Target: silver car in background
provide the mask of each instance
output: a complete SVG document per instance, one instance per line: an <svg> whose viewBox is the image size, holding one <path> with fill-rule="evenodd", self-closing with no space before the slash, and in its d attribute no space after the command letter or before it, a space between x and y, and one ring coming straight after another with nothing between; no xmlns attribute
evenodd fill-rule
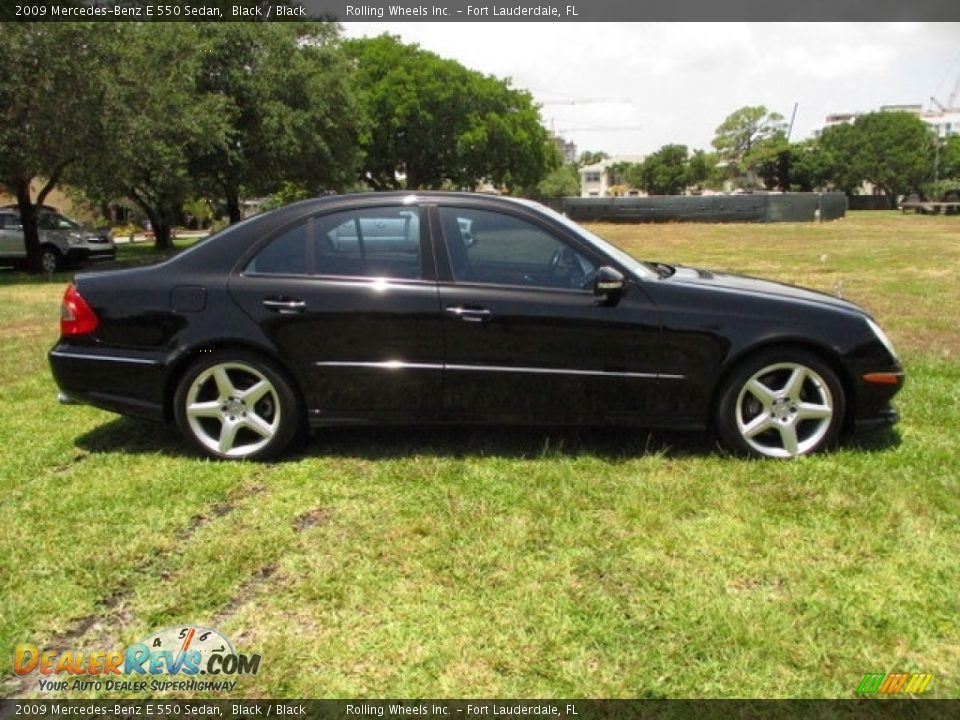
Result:
<svg viewBox="0 0 960 720"><path fill-rule="evenodd" d="M87 228L59 213L55 208L44 206L39 210L37 218L42 255L42 264L45 271L51 273L65 267L97 260L113 260L117 254L112 234L107 230L98 231ZM26 261L26 250L18 206L14 205L0 206L0 264L21 265Z"/></svg>

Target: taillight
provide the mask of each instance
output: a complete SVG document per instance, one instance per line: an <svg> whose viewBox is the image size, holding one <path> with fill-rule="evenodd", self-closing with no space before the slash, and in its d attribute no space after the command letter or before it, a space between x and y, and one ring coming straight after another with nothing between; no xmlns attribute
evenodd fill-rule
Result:
<svg viewBox="0 0 960 720"><path fill-rule="evenodd" d="M93 332L98 327L98 317L80 294L74 285L70 284L65 292L61 307L61 335L81 335Z"/></svg>

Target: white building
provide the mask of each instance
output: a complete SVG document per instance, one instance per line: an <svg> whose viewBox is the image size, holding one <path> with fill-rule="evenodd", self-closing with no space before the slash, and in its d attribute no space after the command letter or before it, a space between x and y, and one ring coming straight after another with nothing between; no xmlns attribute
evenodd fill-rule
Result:
<svg viewBox="0 0 960 720"><path fill-rule="evenodd" d="M605 159L596 163L582 167L579 171L581 180L581 197L607 197L612 195L611 188L615 186L610 174L610 167L622 163L642 163L646 156L638 155L623 155ZM626 194L632 196L646 194L636 189L627 189Z"/></svg>
<svg viewBox="0 0 960 720"><path fill-rule="evenodd" d="M944 138L953 135L960 134L960 108L943 108L924 110L921 104L906 104L904 105L887 105L881 106L880 111L887 112L908 112L917 116L933 128L938 137ZM861 112L832 113L826 117L824 128L840 124L853 124L858 117L866 113Z"/></svg>

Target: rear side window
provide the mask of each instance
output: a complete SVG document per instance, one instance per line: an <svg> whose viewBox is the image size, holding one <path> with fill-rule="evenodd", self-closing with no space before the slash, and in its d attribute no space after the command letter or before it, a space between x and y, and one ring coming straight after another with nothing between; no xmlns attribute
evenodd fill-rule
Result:
<svg viewBox="0 0 960 720"><path fill-rule="evenodd" d="M423 278L421 255L421 226L419 209L404 206L346 211L320 216L284 231L270 242L248 263L245 272L255 274L308 275L409 279Z"/></svg>
<svg viewBox="0 0 960 720"><path fill-rule="evenodd" d="M373 208L335 213L315 219L314 248L314 272L323 275L412 279L422 278L422 272L419 209L403 207L399 208Z"/></svg>
<svg viewBox="0 0 960 720"><path fill-rule="evenodd" d="M248 264L245 271L254 274L284 274L303 275L307 274L307 224L303 223L283 232L262 249Z"/></svg>

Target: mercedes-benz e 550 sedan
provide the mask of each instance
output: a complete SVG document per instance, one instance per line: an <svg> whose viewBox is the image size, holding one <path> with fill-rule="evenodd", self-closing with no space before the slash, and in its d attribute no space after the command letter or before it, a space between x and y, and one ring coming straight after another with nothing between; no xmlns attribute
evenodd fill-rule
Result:
<svg viewBox="0 0 960 720"><path fill-rule="evenodd" d="M155 266L78 275L63 298L60 340L49 355L62 400L176 424L195 449L215 458L261 459L279 455L303 427L361 423L627 424L655 428L711 430L732 451L778 459L807 454L830 447L844 433L897 421L889 402L903 383L903 369L889 340L866 311L839 298L768 281L637 260L558 214L533 202L482 195L426 192L414 194L362 194L307 200L246 220Z"/></svg>

